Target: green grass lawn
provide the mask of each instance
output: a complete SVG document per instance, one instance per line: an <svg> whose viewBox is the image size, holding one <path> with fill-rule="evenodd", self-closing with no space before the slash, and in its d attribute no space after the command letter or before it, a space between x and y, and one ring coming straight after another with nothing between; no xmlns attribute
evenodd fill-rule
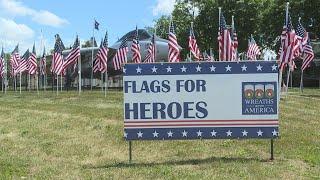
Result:
<svg viewBox="0 0 320 180"><path fill-rule="evenodd" d="M145 141L133 142L133 163L128 165L128 143L123 140L123 99L122 92L110 91L106 99L100 91L89 92L85 91L80 98L76 92L64 92L58 96L50 91L41 94L23 92L21 96L17 93L10 92L6 95L0 94L0 179L18 179L22 178L39 179L104 179L108 178L119 179L189 179L236 178L261 179L280 178L285 179L320 178L320 89L306 89L303 95L294 88L286 98L281 100L280 111L280 134L281 138L275 141L275 160L269 162L270 140L205 140L183 141Z"/></svg>

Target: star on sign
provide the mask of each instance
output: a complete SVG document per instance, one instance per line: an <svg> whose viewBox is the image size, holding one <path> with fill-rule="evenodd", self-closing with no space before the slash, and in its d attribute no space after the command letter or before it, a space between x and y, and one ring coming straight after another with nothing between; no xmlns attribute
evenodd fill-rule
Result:
<svg viewBox="0 0 320 180"><path fill-rule="evenodd" d="M226 70L227 73L228 71L231 72L231 68L232 68L229 64L226 68L225 66Z"/></svg>
<svg viewBox="0 0 320 180"><path fill-rule="evenodd" d="M276 71L277 69L277 65L275 63L272 67L272 71Z"/></svg>
<svg viewBox="0 0 320 180"><path fill-rule="evenodd" d="M186 68L187 69L184 65L181 69L180 67L181 71L182 72L186 72Z"/></svg>
<svg viewBox="0 0 320 180"><path fill-rule="evenodd" d="M232 131L229 130L225 133L227 133L227 136L232 136Z"/></svg>
<svg viewBox="0 0 320 180"><path fill-rule="evenodd" d="M142 69L138 66L136 69L137 74L138 73L141 73Z"/></svg>
<svg viewBox="0 0 320 180"><path fill-rule="evenodd" d="M244 65L241 67L242 71L247 71L247 66Z"/></svg>
<svg viewBox="0 0 320 180"><path fill-rule="evenodd" d="M274 129L272 132L273 137L274 136L277 136L278 134L278 132Z"/></svg>
<svg viewBox="0 0 320 180"><path fill-rule="evenodd" d="M138 137L138 138L142 138L143 133L140 131L137 133Z"/></svg>
<svg viewBox="0 0 320 180"><path fill-rule="evenodd" d="M126 68L123 68L123 73L126 73Z"/></svg>
<svg viewBox="0 0 320 180"><path fill-rule="evenodd" d="M262 136L263 134L263 132L259 129L258 133L257 131L258 136Z"/></svg>
<svg viewBox="0 0 320 180"><path fill-rule="evenodd" d="M157 73L157 69L159 68L157 68L154 66L153 65L152 72L153 73Z"/></svg>
<svg viewBox="0 0 320 180"><path fill-rule="evenodd" d="M203 132L201 132L200 129L197 133L197 136L200 137L201 137Z"/></svg>
<svg viewBox="0 0 320 180"><path fill-rule="evenodd" d="M156 130L154 133L152 133L154 137L158 137L158 133L159 134Z"/></svg>
<svg viewBox="0 0 320 180"><path fill-rule="evenodd" d="M129 133L124 132L124 138L127 138L128 134Z"/></svg>
<svg viewBox="0 0 320 180"><path fill-rule="evenodd" d="M182 133L183 138L184 137L187 137L187 133L189 133L184 130Z"/></svg>
<svg viewBox="0 0 320 180"><path fill-rule="evenodd" d="M247 136L248 134L249 133L245 130L243 131L242 132L242 136Z"/></svg>
<svg viewBox="0 0 320 180"><path fill-rule="evenodd" d="M169 66L166 68L167 72L171 72L172 70L173 69Z"/></svg>
<svg viewBox="0 0 320 180"><path fill-rule="evenodd" d="M215 72L216 67L212 65L210 68L211 73L212 72Z"/></svg>
<svg viewBox="0 0 320 180"><path fill-rule="evenodd" d="M209 133L211 133L211 136L215 136L216 137L217 132L214 130L213 130Z"/></svg>
<svg viewBox="0 0 320 180"><path fill-rule="evenodd" d="M260 65L260 63L257 67L257 71L262 71L263 66Z"/></svg>
<svg viewBox="0 0 320 180"><path fill-rule="evenodd" d="M201 67L198 65L196 68L197 73L198 72L201 72Z"/></svg>
<svg viewBox="0 0 320 180"><path fill-rule="evenodd" d="M171 130L167 133L168 135L168 137L173 137L173 132L172 134Z"/></svg>

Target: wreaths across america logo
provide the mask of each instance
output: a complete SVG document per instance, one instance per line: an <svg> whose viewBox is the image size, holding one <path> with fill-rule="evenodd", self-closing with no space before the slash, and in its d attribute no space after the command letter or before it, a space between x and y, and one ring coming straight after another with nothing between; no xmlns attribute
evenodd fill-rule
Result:
<svg viewBox="0 0 320 180"><path fill-rule="evenodd" d="M277 114L277 86L276 82L243 82L242 85L242 114L247 115L254 115Z"/></svg>

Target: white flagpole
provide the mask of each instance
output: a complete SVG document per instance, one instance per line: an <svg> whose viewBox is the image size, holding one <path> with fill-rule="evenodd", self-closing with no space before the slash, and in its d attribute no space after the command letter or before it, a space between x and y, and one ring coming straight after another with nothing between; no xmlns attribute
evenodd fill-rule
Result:
<svg viewBox="0 0 320 180"><path fill-rule="evenodd" d="M219 28L218 29L220 34L220 30L221 18L221 7L219 7L219 25L218 26ZM219 61L221 61L220 57L220 53L221 53L219 49Z"/></svg>
<svg viewBox="0 0 320 180"><path fill-rule="evenodd" d="M304 73L302 69L301 70L301 74L300 87L300 92L303 93L303 73Z"/></svg>
<svg viewBox="0 0 320 180"><path fill-rule="evenodd" d="M192 55L191 48L189 51L190 61L192 61L191 58L192 60ZM192 33L194 33L193 30L193 22L191 22L191 29Z"/></svg>
<svg viewBox="0 0 320 180"><path fill-rule="evenodd" d="M39 96L39 80L37 72L35 76L36 84L37 93Z"/></svg>
<svg viewBox="0 0 320 180"><path fill-rule="evenodd" d="M79 95L81 95L81 90L82 92L81 87L81 44L79 39L80 51L80 57L78 59L78 79L79 77L78 82L78 84L79 88L78 86Z"/></svg>
<svg viewBox="0 0 320 180"><path fill-rule="evenodd" d="M7 93L8 83L8 69L7 71L8 67L8 63L9 62L5 61L5 95Z"/></svg>
<svg viewBox="0 0 320 180"><path fill-rule="evenodd" d="M21 71L19 74L19 81L20 91L20 95L21 93Z"/></svg>
<svg viewBox="0 0 320 180"><path fill-rule="evenodd" d="M28 75L28 83L27 81L28 85L29 86L27 86L30 93L31 89L31 77L29 73L28 73L27 77Z"/></svg>
<svg viewBox="0 0 320 180"><path fill-rule="evenodd" d="M280 66L279 69L280 67L279 76L279 89L281 89L282 85L282 72L283 70ZM289 2L287 2L286 7L286 26L287 26L289 14ZM281 65L281 62L280 63Z"/></svg>
<svg viewBox="0 0 320 180"><path fill-rule="evenodd" d="M57 73L57 77L55 78L57 78L56 83L57 81L56 88L57 92L56 92L58 96L59 88L59 75Z"/></svg>
<svg viewBox="0 0 320 180"><path fill-rule="evenodd" d="M61 73L60 80L60 89L62 93L63 87L63 75Z"/></svg>
<svg viewBox="0 0 320 180"><path fill-rule="evenodd" d="M93 50L94 46L94 41L95 37L94 39L95 33L94 34L95 28L95 18L94 20L93 29L92 33L93 31L92 44L91 59L91 67L92 65L91 70L91 80L90 84L91 90L92 92L93 86L93 63L94 59L93 61L94 55L94 48Z"/></svg>
<svg viewBox="0 0 320 180"><path fill-rule="evenodd" d="M101 76L101 91L102 93L104 88L103 83L104 85L103 80L103 74L104 73L100 72Z"/></svg>

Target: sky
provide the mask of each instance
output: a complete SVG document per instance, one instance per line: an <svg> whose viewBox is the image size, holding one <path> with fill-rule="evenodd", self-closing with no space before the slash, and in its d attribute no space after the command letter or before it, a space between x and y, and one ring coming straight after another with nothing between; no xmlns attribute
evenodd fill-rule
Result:
<svg viewBox="0 0 320 180"><path fill-rule="evenodd" d="M54 47L54 35L59 34L66 46L72 45L77 34L82 42L89 39L93 34L94 18L100 23L100 30L94 32L98 43L107 30L109 35L109 44L112 45L117 39L122 37L126 33L134 29L136 25L140 28L154 25L154 21L162 15L169 15L174 8L175 0L91 0L87 1L73 0L56 1L52 0L0 0L0 42L6 52L12 52L16 44L19 43L20 53L21 54L28 49L32 49L33 43L36 43L37 55L42 54L43 45L48 51Z"/></svg>

